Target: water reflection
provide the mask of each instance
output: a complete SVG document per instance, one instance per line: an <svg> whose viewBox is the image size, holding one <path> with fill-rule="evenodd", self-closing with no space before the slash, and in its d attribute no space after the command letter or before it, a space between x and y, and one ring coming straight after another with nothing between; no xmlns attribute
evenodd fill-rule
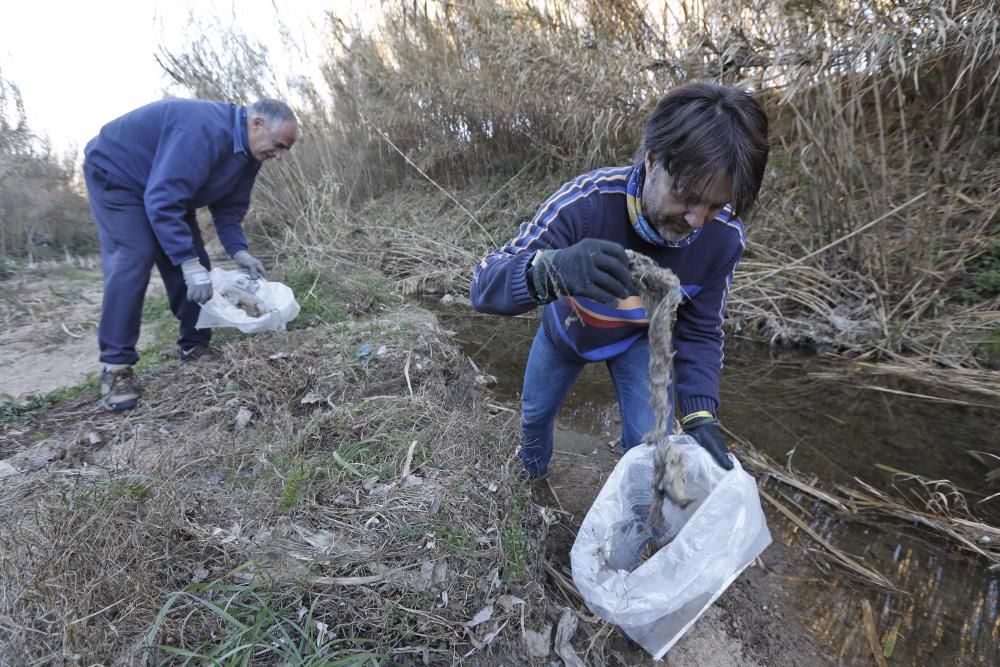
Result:
<svg viewBox="0 0 1000 667"><path fill-rule="evenodd" d="M856 485L855 477L884 490L893 483L892 475L876 467L877 463L935 479L947 478L964 489L971 503L989 495L984 468L965 452L970 449L996 451L996 434L1000 429L1000 410L937 403L871 390L872 379L844 373L842 380L830 380L831 363L821 358L772 351L759 346L730 341L722 381L723 419L730 429L779 462L824 481ZM794 526L765 504L773 535L824 573L820 578L811 575L813 565L798 567L796 575L774 575L786 581L805 624L841 665L873 665L861 611L862 599L872 603L879 642L884 646L893 627L898 627L898 636L890 665L1000 665L1000 572L989 573L983 562L964 553L939 536L881 522L875 525L842 521L808 497L771 480L768 491L795 503L813 517L810 527L846 553L884 575L905 593L880 591L852 578ZM467 308L435 309L444 326L457 332L456 339L480 367L498 378L497 393L513 401L519 394L524 364L537 324L537 318L500 318L471 313ZM589 365L567 398L562 415L577 430L608 438L617 437L617 410L613 391L603 365ZM1000 499L973 507L982 520L1000 525ZM892 389L929 391L880 378L879 383Z"/></svg>

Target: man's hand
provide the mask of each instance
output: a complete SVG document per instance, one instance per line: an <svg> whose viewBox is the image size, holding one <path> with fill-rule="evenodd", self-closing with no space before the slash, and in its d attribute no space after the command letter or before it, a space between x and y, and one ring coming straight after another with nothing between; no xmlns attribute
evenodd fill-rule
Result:
<svg viewBox="0 0 1000 667"><path fill-rule="evenodd" d="M716 462L726 470L731 470L733 467L728 448L723 439L719 427L719 420L710 413L706 411L685 416L681 421L684 432L693 437L699 445L708 451Z"/></svg>
<svg viewBox="0 0 1000 667"><path fill-rule="evenodd" d="M199 259L193 258L182 263L181 266L185 282L187 286L187 299L200 304L204 304L212 298L213 292L211 280L208 272L202 265Z"/></svg>
<svg viewBox="0 0 1000 667"><path fill-rule="evenodd" d="M245 250L239 250L232 258L236 264L246 271L250 279L255 280L262 278L266 278L266 273L265 268L262 262L251 255Z"/></svg>
<svg viewBox="0 0 1000 667"><path fill-rule="evenodd" d="M627 297L631 282L628 261L624 248L619 243L598 239L584 239L566 249L546 250L533 270L544 272L537 280L546 280L550 288L549 293L585 297L610 306L616 305L618 300Z"/></svg>

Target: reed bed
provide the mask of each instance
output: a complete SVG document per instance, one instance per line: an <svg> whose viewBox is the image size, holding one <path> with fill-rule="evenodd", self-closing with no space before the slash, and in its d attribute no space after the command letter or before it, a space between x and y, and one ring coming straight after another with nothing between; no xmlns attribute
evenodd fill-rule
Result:
<svg viewBox="0 0 1000 667"><path fill-rule="evenodd" d="M467 283L474 257L507 240L550 190L585 169L631 161L645 115L662 93L684 80L707 79L751 87L766 104L772 123L772 156L759 207L745 216L751 242L731 297L730 316L742 331L776 343L803 344L874 360L907 357L927 367L996 370L1000 363L1000 329L992 317L1000 308L1000 173L994 159L1000 134L996 83L1000 77L1000 13L992 1L887 3L880 0L804 3L720 0L645 3L637 0L471 0L467 2L385 2L375 31L360 29L330 14L322 85L295 83L307 137L283 167L264 174L256 205L257 230L280 245L292 239L311 252L343 255L352 243L341 223L381 199L380 221L366 230L375 237L411 228L411 250L394 257L394 274L411 290ZM266 77L246 40L228 40L222 56L194 47L170 60L174 80L194 92L252 96ZM418 202L402 203L397 193L422 189Z"/></svg>

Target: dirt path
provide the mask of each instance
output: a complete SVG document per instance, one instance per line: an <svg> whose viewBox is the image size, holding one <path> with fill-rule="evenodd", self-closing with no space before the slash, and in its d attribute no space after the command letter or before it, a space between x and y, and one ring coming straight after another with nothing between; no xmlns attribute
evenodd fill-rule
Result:
<svg viewBox="0 0 1000 667"><path fill-rule="evenodd" d="M61 388L79 385L100 368L96 332L101 308L102 288L100 271L93 261L82 260L81 265L62 263L26 269L0 282L0 322L4 323L0 336L0 399L20 401L31 395L41 396ZM153 338L147 328L140 337L139 348L148 345ZM150 295L162 294L162 288L155 279L150 282Z"/></svg>

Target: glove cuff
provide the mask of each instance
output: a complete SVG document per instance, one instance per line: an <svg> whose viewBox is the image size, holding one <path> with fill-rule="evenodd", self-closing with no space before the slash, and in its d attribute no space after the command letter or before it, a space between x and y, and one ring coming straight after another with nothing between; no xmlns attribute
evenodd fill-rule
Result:
<svg viewBox="0 0 1000 667"><path fill-rule="evenodd" d="M241 249L237 251L230 257L234 260L235 260L242 255L249 256L250 256L249 251L245 249Z"/></svg>
<svg viewBox="0 0 1000 667"><path fill-rule="evenodd" d="M680 420L682 428L686 430L710 424L717 425L721 422L709 411L699 411L687 415Z"/></svg>
<svg viewBox="0 0 1000 667"><path fill-rule="evenodd" d="M551 288L551 284L548 275L548 269L549 265L546 256L554 251L545 250L547 251L539 251L532 260L531 265L531 279L535 294L540 303L545 304L555 300L556 296Z"/></svg>
<svg viewBox="0 0 1000 667"><path fill-rule="evenodd" d="M203 266L198 258L192 258L181 263L182 272L185 277L199 273L208 273L207 269Z"/></svg>

